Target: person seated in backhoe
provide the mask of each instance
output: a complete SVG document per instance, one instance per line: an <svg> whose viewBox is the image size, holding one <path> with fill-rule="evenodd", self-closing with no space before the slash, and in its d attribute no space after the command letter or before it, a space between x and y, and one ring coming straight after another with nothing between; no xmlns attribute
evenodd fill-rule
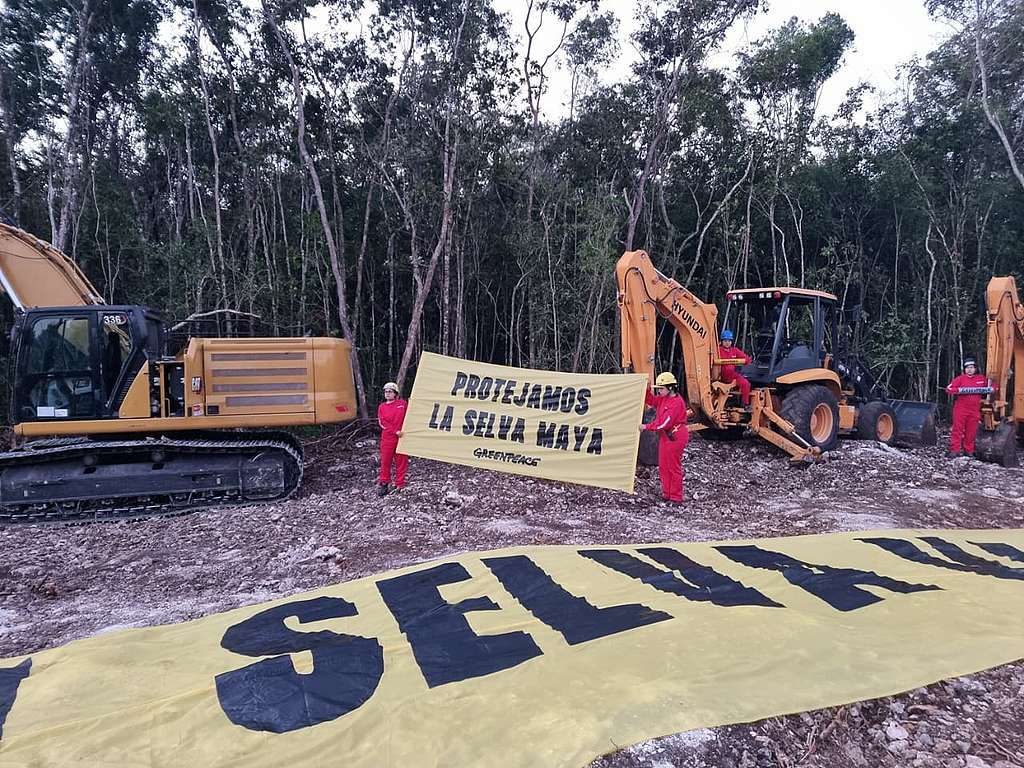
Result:
<svg viewBox="0 0 1024 768"><path fill-rule="evenodd" d="M740 394L741 403L744 408L749 408L751 396L751 384L744 376L737 371L737 364L722 364L719 380L725 383L735 383ZM751 363L752 358L734 344L734 332L726 328L721 335L721 340L718 352L718 358L723 360L734 359L742 359L745 365Z"/></svg>
<svg viewBox="0 0 1024 768"><path fill-rule="evenodd" d="M954 457L961 455L961 449L967 455L973 455L975 448L975 437L981 418L980 410L983 393L975 391L964 392L964 390L991 390L990 383L985 375L977 373L976 361L968 356L963 363L963 373L954 378L946 388L947 393L956 398L954 406L950 439L949 456Z"/></svg>
<svg viewBox="0 0 1024 768"><path fill-rule="evenodd" d="M657 432L659 436L659 472L664 500L678 504L683 503L684 483L684 474L682 466L683 453L688 443L689 433L687 426L687 406L684 398L679 394L677 381L673 374L665 372L657 376L653 392L649 389L646 394L645 404L656 409L656 416L649 424L640 424L640 430Z"/></svg>

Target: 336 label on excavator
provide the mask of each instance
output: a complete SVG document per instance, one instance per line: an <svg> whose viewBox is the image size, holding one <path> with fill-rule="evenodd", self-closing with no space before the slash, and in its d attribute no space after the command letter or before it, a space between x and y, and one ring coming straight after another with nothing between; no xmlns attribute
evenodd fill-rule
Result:
<svg viewBox="0 0 1024 768"><path fill-rule="evenodd" d="M885 531L728 542L514 548L453 556L178 625L103 634L0 664L0 763L5 765L288 766L334 764L360 768L399 766L584 766L601 753L654 736L884 696L1024 658L1024 530L952 531Z"/></svg>
<svg viewBox="0 0 1024 768"><path fill-rule="evenodd" d="M636 457L647 377L642 375L584 375L506 367L424 353L420 360L398 450L409 455L532 476L628 491L633 491Z"/></svg>

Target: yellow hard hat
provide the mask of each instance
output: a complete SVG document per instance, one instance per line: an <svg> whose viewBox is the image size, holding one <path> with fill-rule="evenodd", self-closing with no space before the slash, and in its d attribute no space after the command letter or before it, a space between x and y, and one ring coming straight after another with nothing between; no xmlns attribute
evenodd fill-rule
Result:
<svg viewBox="0 0 1024 768"><path fill-rule="evenodd" d="M673 374L669 372L665 372L658 375L655 381L655 386L660 386L677 385L677 381Z"/></svg>

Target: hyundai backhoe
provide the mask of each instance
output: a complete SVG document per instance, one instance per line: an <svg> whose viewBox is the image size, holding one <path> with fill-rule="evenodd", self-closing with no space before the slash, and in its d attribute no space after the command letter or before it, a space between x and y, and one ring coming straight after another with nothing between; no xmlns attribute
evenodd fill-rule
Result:
<svg viewBox="0 0 1024 768"><path fill-rule="evenodd" d="M736 437L752 433L788 453L794 462L810 463L836 446L839 435L851 435L888 444L935 445L934 404L889 399L861 360L838 351L837 297L824 292L790 287L753 288L729 291L721 327L733 330L739 346L751 354L752 361L719 357L718 307L703 301L654 267L645 251L625 252L616 265L620 319L622 365L625 370L654 376L657 318L665 318L675 329L682 355L685 384L681 389L694 416L690 431L703 431L707 436ZM732 365L752 383L750 407L740 404L736 384L719 380L722 365ZM656 464L656 441L646 440L641 444L640 463Z"/></svg>

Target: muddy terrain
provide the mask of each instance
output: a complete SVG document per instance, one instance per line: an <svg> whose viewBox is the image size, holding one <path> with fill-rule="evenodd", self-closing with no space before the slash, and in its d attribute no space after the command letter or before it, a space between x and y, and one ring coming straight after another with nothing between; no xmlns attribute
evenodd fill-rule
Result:
<svg viewBox="0 0 1024 768"><path fill-rule="evenodd" d="M121 523L7 527L0 530L0 657L32 652L99 632L185 620L463 551L527 544L636 543L741 538L900 527L973 528L1024 528L1024 473L962 458L949 461L940 447L906 452L864 442L844 442L829 461L804 469L790 468L782 455L752 441L721 443L694 438L686 454L687 502L683 507L663 505L655 471L642 469L635 495L537 481L413 459L407 489L380 499L375 492L376 444L372 436L351 430L310 440L306 481L299 496L282 504ZM899 766L993 768L1024 766L1024 664L1019 663L890 698L739 726L692 732L640 744L595 762L595 768L694 766L768 767L805 766Z"/></svg>

